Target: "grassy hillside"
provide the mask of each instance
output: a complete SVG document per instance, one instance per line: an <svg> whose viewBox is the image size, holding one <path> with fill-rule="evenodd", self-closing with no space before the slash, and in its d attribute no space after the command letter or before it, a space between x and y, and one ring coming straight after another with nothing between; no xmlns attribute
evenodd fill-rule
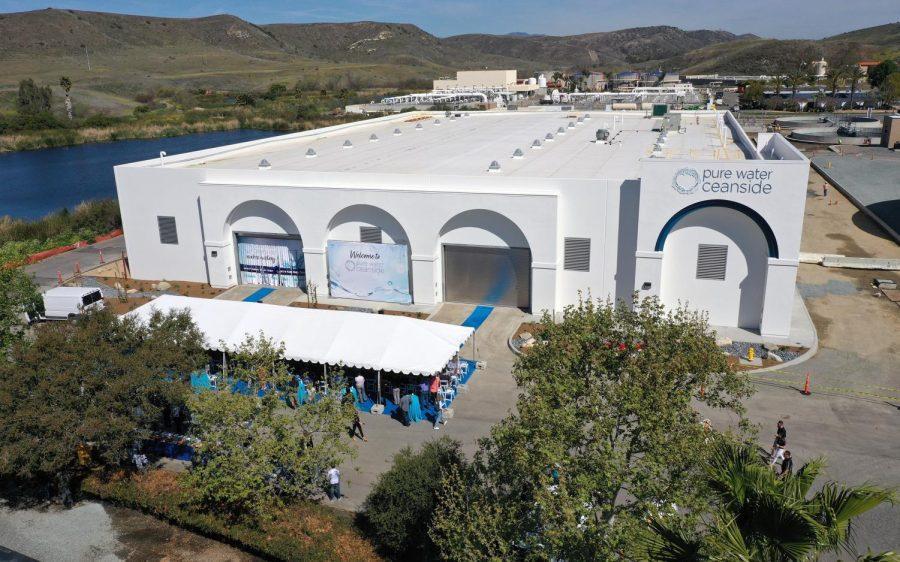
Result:
<svg viewBox="0 0 900 562"><path fill-rule="evenodd" d="M164 18L57 9L0 14L0 116L12 111L18 82L25 77L54 87L57 108L63 92L56 85L61 75L69 76L74 81L73 96L77 113L102 112L114 115L129 114L140 103L135 100L165 90L263 91L273 83L300 84L304 90L426 88L434 77L450 75L457 69L517 68L522 76L538 70L654 68L692 72L735 72L752 74L769 72L776 61L790 58L803 49L828 56L850 52L869 58L900 53L900 22L856 31L817 41L781 41L709 30L686 31L666 25L569 36L497 35L470 34L440 39L413 25L374 22L256 25L226 14L190 19Z"/></svg>

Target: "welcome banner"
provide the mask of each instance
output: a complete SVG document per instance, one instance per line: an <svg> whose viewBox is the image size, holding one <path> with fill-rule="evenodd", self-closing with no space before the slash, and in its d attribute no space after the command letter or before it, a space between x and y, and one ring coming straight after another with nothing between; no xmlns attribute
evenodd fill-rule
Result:
<svg viewBox="0 0 900 562"><path fill-rule="evenodd" d="M327 241L327 257L330 293L332 297L408 304L412 302L409 284L409 264L408 249L407 245L387 244L379 244L343 241Z"/></svg>

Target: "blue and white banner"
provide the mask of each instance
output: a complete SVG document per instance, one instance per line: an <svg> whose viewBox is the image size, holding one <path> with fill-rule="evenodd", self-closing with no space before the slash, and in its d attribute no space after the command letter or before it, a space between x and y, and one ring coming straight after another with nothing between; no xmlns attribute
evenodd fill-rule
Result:
<svg viewBox="0 0 900 562"><path fill-rule="evenodd" d="M237 242L241 283L250 284L292 287L305 289L305 277L304 258L299 240L243 236L238 236Z"/></svg>
<svg viewBox="0 0 900 562"><path fill-rule="evenodd" d="M332 297L408 304L412 302L409 284L409 264L408 249L407 245L389 244L379 244L343 241L327 241L327 257L330 293Z"/></svg>

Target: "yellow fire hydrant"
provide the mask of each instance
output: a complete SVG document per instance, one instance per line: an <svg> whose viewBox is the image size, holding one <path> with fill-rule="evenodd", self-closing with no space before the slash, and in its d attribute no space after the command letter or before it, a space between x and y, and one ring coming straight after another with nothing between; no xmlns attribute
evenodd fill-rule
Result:
<svg viewBox="0 0 900 562"><path fill-rule="evenodd" d="M748 350L748 360L752 362L754 360L755 356L755 348L751 346Z"/></svg>

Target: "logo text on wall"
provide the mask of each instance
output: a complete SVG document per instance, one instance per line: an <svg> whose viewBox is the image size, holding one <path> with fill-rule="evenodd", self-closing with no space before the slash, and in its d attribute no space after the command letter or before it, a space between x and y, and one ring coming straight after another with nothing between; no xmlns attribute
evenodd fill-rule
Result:
<svg viewBox="0 0 900 562"><path fill-rule="evenodd" d="M773 191L771 181L773 174L773 170L759 170L715 168L705 168L700 171L693 168L681 168L675 173L671 186L679 193L687 195L695 193L698 189L703 192L709 193L767 195Z"/></svg>

